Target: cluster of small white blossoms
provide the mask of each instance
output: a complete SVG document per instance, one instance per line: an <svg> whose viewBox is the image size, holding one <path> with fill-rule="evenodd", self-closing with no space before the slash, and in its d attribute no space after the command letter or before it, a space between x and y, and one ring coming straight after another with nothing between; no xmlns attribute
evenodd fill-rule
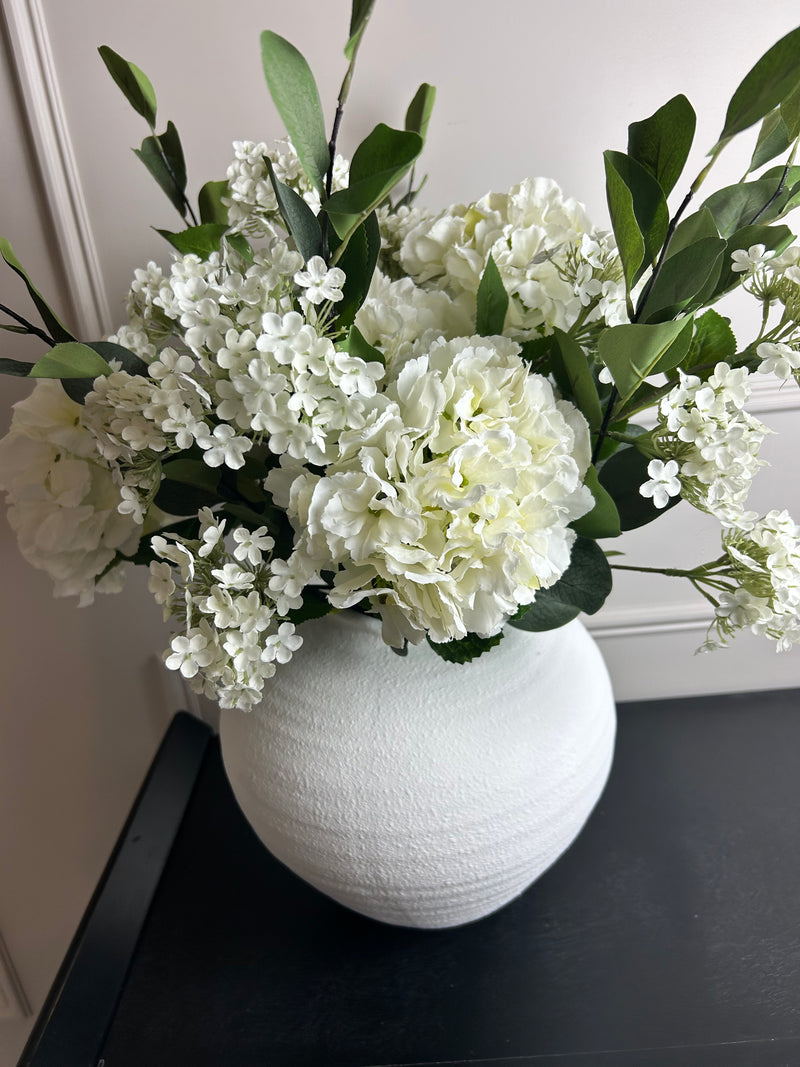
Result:
<svg viewBox="0 0 800 1067"><path fill-rule="evenodd" d="M656 507L664 507L672 496L680 495L696 507L717 517L725 524L741 524L749 521L744 507L753 477L760 465L758 453L768 428L743 409L750 395L750 375L746 368L731 369L726 363L718 363L707 381L679 370L679 382L660 403L653 445L660 458L650 462L648 469L650 479L640 487L641 495L652 497Z"/></svg>
<svg viewBox="0 0 800 1067"><path fill-rule="evenodd" d="M266 483L278 504L285 508L297 534L292 564L314 570L337 570L329 602L342 609L366 602L382 616L384 641L395 646L429 637L437 643L475 634L486 637L496 634L510 615L534 599L537 589L553 585L568 566L575 534L567 525L591 509L594 500L582 481L589 463L589 436L586 422L572 405L555 399L551 385L539 375L530 375L514 341L501 337L473 337L419 344L373 401L364 425L339 434L336 457L321 476L284 457Z"/></svg>
<svg viewBox="0 0 800 1067"><path fill-rule="evenodd" d="M701 651L723 646L736 630L749 629L755 634L768 637L776 642L776 651L783 651L800 642L800 528L785 511L772 511L752 525L749 530L731 529L723 532L723 544L727 557L727 565L722 573L735 580L735 588L720 593L708 639Z"/></svg>
<svg viewBox="0 0 800 1067"><path fill-rule="evenodd" d="M783 308L781 321L778 325L778 338L761 342L755 349L760 361L758 371L785 381L793 377L800 385L800 331L797 326L800 315L800 245L791 246L778 256L767 250L763 244L756 244L745 250L737 250L732 253L732 270L744 276L744 288L764 303L766 312L770 305L777 304Z"/></svg>
<svg viewBox="0 0 800 1067"><path fill-rule="evenodd" d="M142 528L134 517L119 510L120 494L113 467L98 456L94 438L81 422L81 407L66 395L60 382L39 381L28 398L16 404L9 433L0 441L0 486L8 495L8 516L25 560L48 573L53 580L55 596L78 596L81 606L93 602L95 591L112 592L119 590L125 573L121 567L113 567L99 582L95 581L115 559L117 552L132 554L138 546Z"/></svg>
<svg viewBox="0 0 800 1067"><path fill-rule="evenodd" d="M303 642L286 615L301 604L300 587L286 580L285 563L272 557L274 542L265 526L251 530L234 526L227 535L226 522L206 508L200 511L200 539L152 537L152 549L164 562L151 562L149 587L158 603L163 606L165 619L181 619L185 624L182 632L173 637L165 662L170 669L179 670L196 691L218 700L221 707L249 710L260 701L265 681L275 673L276 665L288 662Z"/></svg>
<svg viewBox="0 0 800 1067"><path fill-rule="evenodd" d="M263 142L239 141L233 143L234 158L227 170L228 195L222 199L228 210L228 223L233 230L257 237L276 236L283 230L276 198L265 160L270 159L276 179L300 194L317 215L320 209L320 194L305 175L291 139L275 141L271 146ZM349 176L349 161L336 154L332 177L332 192L347 188Z"/></svg>
<svg viewBox="0 0 800 1067"><path fill-rule="evenodd" d="M426 288L442 288L454 298L467 293L474 299L490 255L495 263L510 299L504 333L521 340L552 332L553 327L575 331L592 324L613 325L628 322L622 273L612 236L593 228L581 203L565 197L555 182L544 178L531 178L513 187L507 194L490 193L470 205L457 205L433 217L424 212L405 212L386 228L397 247L393 254L405 273Z"/></svg>

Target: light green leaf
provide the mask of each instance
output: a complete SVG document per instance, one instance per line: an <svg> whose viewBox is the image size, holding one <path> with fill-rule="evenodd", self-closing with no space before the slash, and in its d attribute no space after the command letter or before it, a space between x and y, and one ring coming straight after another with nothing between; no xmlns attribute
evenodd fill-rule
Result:
<svg viewBox="0 0 800 1067"><path fill-rule="evenodd" d="M783 179L783 167L768 172L756 181L740 183L723 188L714 193L703 204L711 212L721 237L728 238L744 227L776 220L793 207L800 199L800 185L790 172L791 180L781 186ZM791 168L796 172L798 168Z"/></svg>
<svg viewBox="0 0 800 1067"><path fill-rule="evenodd" d="M148 376L147 364L138 356L130 350L120 345L107 341L87 342L86 346L96 353L109 364L113 361L122 370L132 375ZM94 377L82 377L78 378L62 378L62 387L69 397L77 403L83 404L89 392L93 391L94 383Z"/></svg>
<svg viewBox="0 0 800 1067"><path fill-rule="evenodd" d="M628 125L628 155L646 169L659 183L665 196L669 195L683 170L694 136L696 121L695 110L684 95L676 95L647 119Z"/></svg>
<svg viewBox="0 0 800 1067"><path fill-rule="evenodd" d="M607 490L601 485L596 468L592 465L588 469L585 479L585 484L590 490L595 500L595 504L592 510L584 516L571 524L573 529L581 536L595 540L600 538L615 537L620 535L621 531L620 518L615 504Z"/></svg>
<svg viewBox="0 0 800 1067"><path fill-rule="evenodd" d="M485 337L502 334L509 300L498 269L491 254L490 254L478 287L476 305L476 334Z"/></svg>
<svg viewBox="0 0 800 1067"><path fill-rule="evenodd" d="M202 259L208 259L211 254L219 251L221 241L227 230L227 223L212 223L208 222L177 232L160 229L156 231L183 255L196 254Z"/></svg>
<svg viewBox="0 0 800 1067"><path fill-rule="evenodd" d="M75 340L73 336L51 308L33 284L24 268L18 260L10 243L6 238L0 238L0 253L5 261L23 281L42 319L43 323L51 338L58 342L65 342Z"/></svg>
<svg viewBox="0 0 800 1067"><path fill-rule="evenodd" d="M598 343L598 353L610 371L619 392L621 405L625 404L648 377L653 374L666 371L678 365L688 350L692 334L692 318L685 318L677 321L654 324L625 324L608 328L601 333Z"/></svg>
<svg viewBox="0 0 800 1067"><path fill-rule="evenodd" d="M178 133L172 122L168 122L165 132L158 136L150 136L144 139L140 149L133 149L134 153L145 165L181 216L185 218L186 210L185 191L187 178L183 152Z"/></svg>
<svg viewBox="0 0 800 1067"><path fill-rule="evenodd" d="M405 129L418 134L425 141L427 130L435 101L436 88L424 82L417 91L406 113L405 122Z"/></svg>
<svg viewBox="0 0 800 1067"><path fill-rule="evenodd" d="M776 108L764 118L759 133L755 149L748 168L748 173L758 169L777 156L786 151L793 140L782 117L780 109Z"/></svg>
<svg viewBox="0 0 800 1067"><path fill-rule="evenodd" d="M270 94L297 152L302 167L308 179L318 191L323 192L323 182L330 163L330 156L318 90L311 69L302 54L289 42L275 33L264 31L261 36L262 63Z"/></svg>
<svg viewBox="0 0 800 1067"><path fill-rule="evenodd" d="M708 365L709 374L718 361L728 362L736 353L737 349L736 339L730 326L730 320L724 317L714 310L710 309L696 319L694 336L684 366L687 371L698 365Z"/></svg>
<svg viewBox="0 0 800 1067"><path fill-rule="evenodd" d="M228 209L222 202L222 197L228 194L228 184L225 180L205 182L198 195L198 203L201 223L228 224Z"/></svg>
<svg viewBox="0 0 800 1067"><path fill-rule="evenodd" d="M761 119L797 90L800 85L800 27L785 36L763 55L745 77L735 92L728 107L722 133L711 154L716 154L727 140Z"/></svg>
<svg viewBox="0 0 800 1067"><path fill-rule="evenodd" d="M288 230L305 262L313 257L322 255L322 233L319 221L311 208L297 192L277 179L272 162L265 156L264 161L268 171L280 212Z"/></svg>
<svg viewBox="0 0 800 1067"><path fill-rule="evenodd" d="M43 355L30 369L30 377L56 379L89 378L93 380L99 376L111 374L111 369L107 361L89 346L75 341L70 341L55 345L51 350Z"/></svg>
<svg viewBox="0 0 800 1067"><path fill-rule="evenodd" d="M134 64L126 60L106 45L98 47L98 51L105 65L113 79L135 111L143 117L151 128L155 127L157 108L156 96L152 84L144 73Z"/></svg>
<svg viewBox="0 0 800 1067"><path fill-rule="evenodd" d="M555 328L553 332L555 342L551 354L551 367L562 392L573 401L589 423L590 429L597 430L602 422L602 411L596 385L588 359L580 345L562 330Z"/></svg>
<svg viewBox="0 0 800 1067"><path fill-rule="evenodd" d="M345 56L351 63L369 19L375 0L353 0L348 41L344 51Z"/></svg>
<svg viewBox="0 0 800 1067"><path fill-rule="evenodd" d="M350 356L361 359L366 363L375 362L385 366L385 358L382 352L367 342L358 328L352 324L348 335L347 346L347 350Z"/></svg>
<svg viewBox="0 0 800 1067"><path fill-rule="evenodd" d="M698 211L688 216L679 223L674 232L667 251L666 259L670 258L685 248L704 238L716 238L720 236L712 214L706 207L701 207Z"/></svg>
<svg viewBox="0 0 800 1067"><path fill-rule="evenodd" d="M573 546L570 565L556 584L547 589L538 589L534 602L508 621L515 628L536 632L557 628L572 620L581 612L593 615L601 608L611 590L612 584L611 571L605 555L594 540L578 536Z"/></svg>
<svg viewBox="0 0 800 1067"><path fill-rule="evenodd" d="M355 229L389 194L392 189L409 169L422 150L423 142L418 133L393 129L379 123L355 151L351 163L349 188L335 193L321 207L328 214L339 237L345 242Z"/></svg>

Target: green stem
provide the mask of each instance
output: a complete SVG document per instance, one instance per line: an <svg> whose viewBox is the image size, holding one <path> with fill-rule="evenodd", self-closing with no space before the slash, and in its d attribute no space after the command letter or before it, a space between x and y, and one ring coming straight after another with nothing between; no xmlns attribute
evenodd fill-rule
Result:
<svg viewBox="0 0 800 1067"><path fill-rule="evenodd" d="M56 342L44 332L3 304L0 304L0 311L6 314L25 328L27 332L38 337L51 347L55 347Z"/></svg>

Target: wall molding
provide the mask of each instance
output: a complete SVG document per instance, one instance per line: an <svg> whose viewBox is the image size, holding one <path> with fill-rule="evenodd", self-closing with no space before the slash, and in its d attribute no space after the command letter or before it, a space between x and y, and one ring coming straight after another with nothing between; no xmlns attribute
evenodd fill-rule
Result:
<svg viewBox="0 0 800 1067"><path fill-rule="evenodd" d="M706 631L714 616L705 603L694 604L683 602L670 605L625 607L604 609L595 617L583 618L584 624L596 639L601 640L645 636L688 631Z"/></svg>
<svg viewBox="0 0 800 1067"><path fill-rule="evenodd" d="M110 330L111 316L79 172L73 149L44 14L40 0L0 0L8 33L14 64L25 107L25 116L31 135L65 273L65 282L77 321L74 326L82 337L99 338Z"/></svg>

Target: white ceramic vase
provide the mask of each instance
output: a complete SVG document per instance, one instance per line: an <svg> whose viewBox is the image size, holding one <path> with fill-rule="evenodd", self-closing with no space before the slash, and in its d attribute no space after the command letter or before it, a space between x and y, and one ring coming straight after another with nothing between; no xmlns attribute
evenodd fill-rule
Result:
<svg viewBox="0 0 800 1067"><path fill-rule="evenodd" d="M519 895L574 841L604 788L610 767L615 733L615 710L609 677L598 648L579 621L547 633L529 634L508 627L501 645L466 666L445 663L424 644L400 658L381 642L378 623L364 615L348 612L305 624L303 649L269 681L265 701L252 713L225 711L220 724L224 766L241 809L267 848L300 877L351 909L391 924L431 928L458 925L485 916Z"/></svg>

